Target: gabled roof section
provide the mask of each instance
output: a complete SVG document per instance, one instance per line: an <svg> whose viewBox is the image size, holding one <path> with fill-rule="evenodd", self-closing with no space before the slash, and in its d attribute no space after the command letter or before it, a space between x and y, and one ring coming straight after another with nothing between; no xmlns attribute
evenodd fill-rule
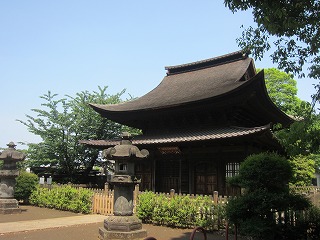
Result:
<svg viewBox="0 0 320 240"><path fill-rule="evenodd" d="M105 116L113 112L132 112L168 108L191 103L222 95L232 91L245 84L247 79L249 79L255 75L255 70L253 64L253 60L240 52L235 52L226 55L201 61L176 66L166 67L168 74L157 87L145 95L135 100L118 104L106 105L90 104L96 111Z"/></svg>
<svg viewBox="0 0 320 240"><path fill-rule="evenodd" d="M270 125L265 125L267 126L263 126L252 128L246 128L233 126L227 127L220 127L204 129L187 129L183 131L170 132L166 133L160 133L152 135L139 135L134 137L131 144L138 145L145 145L178 144L192 142L196 142L218 140L227 140L233 138L238 138L251 136L257 134L270 133ZM99 148L104 148L120 144L120 140L118 141L114 139L110 140L85 140L79 142L92 147Z"/></svg>

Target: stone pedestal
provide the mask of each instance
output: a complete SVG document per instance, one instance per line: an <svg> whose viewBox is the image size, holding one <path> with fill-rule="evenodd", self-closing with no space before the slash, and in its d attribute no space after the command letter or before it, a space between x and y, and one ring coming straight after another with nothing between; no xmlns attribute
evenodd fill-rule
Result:
<svg viewBox="0 0 320 240"><path fill-rule="evenodd" d="M21 210L18 205L18 201L15 199L0 199L0 214L10 214L21 213Z"/></svg>
<svg viewBox="0 0 320 240"><path fill-rule="evenodd" d="M122 239L139 240L143 239L147 237L147 231L143 229L142 230L142 225L141 220L140 220L135 216L108 216L104 221L104 227L99 228L99 239L104 240L117 240Z"/></svg>

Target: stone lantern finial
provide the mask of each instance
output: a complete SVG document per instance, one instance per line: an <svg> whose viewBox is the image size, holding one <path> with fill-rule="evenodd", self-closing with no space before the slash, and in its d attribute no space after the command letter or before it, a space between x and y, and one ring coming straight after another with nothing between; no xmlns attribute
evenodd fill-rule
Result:
<svg viewBox="0 0 320 240"><path fill-rule="evenodd" d="M132 135L128 132L123 132L121 135L122 139L127 140L131 140L132 139Z"/></svg>
<svg viewBox="0 0 320 240"><path fill-rule="evenodd" d="M15 142L10 141L12 142L10 142L6 145L10 148L14 148L14 150L17 145L13 143Z"/></svg>

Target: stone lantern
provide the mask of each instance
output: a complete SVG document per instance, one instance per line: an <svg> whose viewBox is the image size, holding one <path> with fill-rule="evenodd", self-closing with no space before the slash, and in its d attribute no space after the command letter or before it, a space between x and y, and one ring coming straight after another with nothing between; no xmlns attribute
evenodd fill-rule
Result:
<svg viewBox="0 0 320 240"><path fill-rule="evenodd" d="M19 213L22 211L18 206L18 201L14 197L15 178L19 175L19 171L17 168L16 163L25 159L26 155L20 152L15 149L16 145L12 142L6 145L9 147L0 154L0 160L3 160L3 166L0 172L0 213L4 214Z"/></svg>
<svg viewBox="0 0 320 240"><path fill-rule="evenodd" d="M121 144L104 150L103 155L108 159L115 160L115 173L111 178L110 182L114 187L114 205L113 216L108 216L104 221L104 227L99 229L100 239L106 239L110 240L121 239L142 239L147 236L147 232L142 229L142 222L137 217L133 215L133 192L135 184L140 182L134 174L134 165L135 161L148 157L149 153L148 151L144 149L140 151L136 146L132 145L130 133L123 133Z"/></svg>

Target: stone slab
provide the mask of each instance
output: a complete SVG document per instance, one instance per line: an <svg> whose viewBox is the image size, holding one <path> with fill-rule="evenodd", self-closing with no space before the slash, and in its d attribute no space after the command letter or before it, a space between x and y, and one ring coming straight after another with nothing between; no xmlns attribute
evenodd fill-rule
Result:
<svg viewBox="0 0 320 240"><path fill-rule="evenodd" d="M141 240L147 237L147 231L143 229L129 232L125 232L109 231L104 228L100 227L102 228L99 228L99 239L102 240L117 240L121 239L134 240Z"/></svg>
<svg viewBox="0 0 320 240"><path fill-rule="evenodd" d="M18 201L15 199L0 199L0 214L12 214L21 213L21 209L19 208Z"/></svg>

